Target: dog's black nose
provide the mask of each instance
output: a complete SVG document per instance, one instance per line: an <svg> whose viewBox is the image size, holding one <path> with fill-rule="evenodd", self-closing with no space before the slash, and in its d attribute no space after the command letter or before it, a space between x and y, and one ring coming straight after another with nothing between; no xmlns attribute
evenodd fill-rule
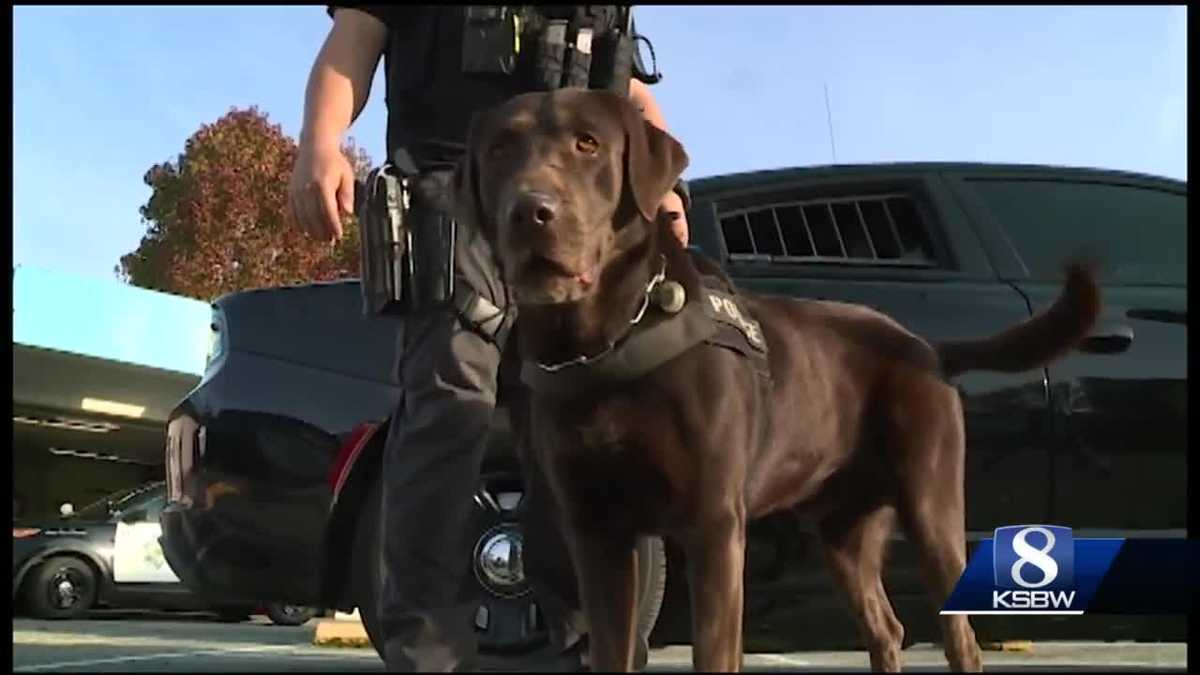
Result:
<svg viewBox="0 0 1200 675"><path fill-rule="evenodd" d="M559 206L559 201L552 196L542 192L526 192L519 197L513 211L512 217L515 222L543 226L549 225L555 219Z"/></svg>

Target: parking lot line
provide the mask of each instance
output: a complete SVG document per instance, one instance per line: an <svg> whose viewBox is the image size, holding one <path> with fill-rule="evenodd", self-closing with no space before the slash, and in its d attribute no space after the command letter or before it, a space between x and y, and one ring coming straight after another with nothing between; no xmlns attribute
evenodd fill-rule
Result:
<svg viewBox="0 0 1200 675"><path fill-rule="evenodd" d="M809 661L780 654L761 653L757 654L747 654L743 658L752 656L753 658L793 667L811 667L813 664Z"/></svg>
<svg viewBox="0 0 1200 675"><path fill-rule="evenodd" d="M180 658L205 655L216 655L255 652L274 652L285 651L294 649L294 645L277 645L273 646L262 646L168 652L153 654L104 658L40 664L14 668L14 672L28 672L91 666L96 665L164 659Z"/></svg>

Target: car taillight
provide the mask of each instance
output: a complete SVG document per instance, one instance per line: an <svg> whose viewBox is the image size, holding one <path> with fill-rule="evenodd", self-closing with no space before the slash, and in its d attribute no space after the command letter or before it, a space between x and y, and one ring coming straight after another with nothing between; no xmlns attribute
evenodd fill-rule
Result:
<svg viewBox="0 0 1200 675"><path fill-rule="evenodd" d="M167 502L184 501L184 490L189 476L194 466L198 425L190 415L182 414L170 420L167 430L165 465Z"/></svg>
<svg viewBox="0 0 1200 675"><path fill-rule="evenodd" d="M210 325L209 344L206 362L206 369L211 368L213 364L224 353L226 340L225 322L222 310L214 306Z"/></svg>
<svg viewBox="0 0 1200 675"><path fill-rule="evenodd" d="M13 538L16 539L32 537L40 533L41 529L37 528L17 527L13 527Z"/></svg>

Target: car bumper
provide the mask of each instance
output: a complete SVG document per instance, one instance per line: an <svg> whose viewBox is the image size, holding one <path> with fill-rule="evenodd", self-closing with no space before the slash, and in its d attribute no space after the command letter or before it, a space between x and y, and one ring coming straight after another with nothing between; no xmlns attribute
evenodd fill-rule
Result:
<svg viewBox="0 0 1200 675"><path fill-rule="evenodd" d="M284 525L252 511L253 507L197 508L184 501L170 503L159 516L163 531L160 541L168 563L182 582L195 592L214 602L265 603L276 601L318 604L321 572L324 563L320 544L294 532L286 533Z"/></svg>
<svg viewBox="0 0 1200 675"><path fill-rule="evenodd" d="M213 602L287 602L297 604L318 604L324 560L324 537L331 501L330 490L323 480L286 480L278 476L283 473L262 460L261 446L256 446L254 434L243 430L263 427L227 413L223 416L240 421L236 424L178 409L168 424L168 445L166 462L168 503L160 515L162 549L169 565L186 586ZM257 472L244 470L239 461L261 468ZM207 435L207 451L199 443Z"/></svg>

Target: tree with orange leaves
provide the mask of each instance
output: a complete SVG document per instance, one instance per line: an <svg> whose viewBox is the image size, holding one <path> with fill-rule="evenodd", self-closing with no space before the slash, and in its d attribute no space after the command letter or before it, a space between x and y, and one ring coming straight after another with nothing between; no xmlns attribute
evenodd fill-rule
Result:
<svg viewBox="0 0 1200 675"><path fill-rule="evenodd" d="M133 285L209 301L233 291L358 276L359 268L359 241L357 224L352 216L343 223L346 236L335 245L310 239L294 222L288 208L287 187L296 152L296 144L255 107L240 110L235 108L212 124L203 125L186 143L176 161L151 166L143 179L152 189L151 197L139 210L147 230L136 250L122 257L115 273ZM351 139L343 149L360 180L370 170L371 160Z"/></svg>

